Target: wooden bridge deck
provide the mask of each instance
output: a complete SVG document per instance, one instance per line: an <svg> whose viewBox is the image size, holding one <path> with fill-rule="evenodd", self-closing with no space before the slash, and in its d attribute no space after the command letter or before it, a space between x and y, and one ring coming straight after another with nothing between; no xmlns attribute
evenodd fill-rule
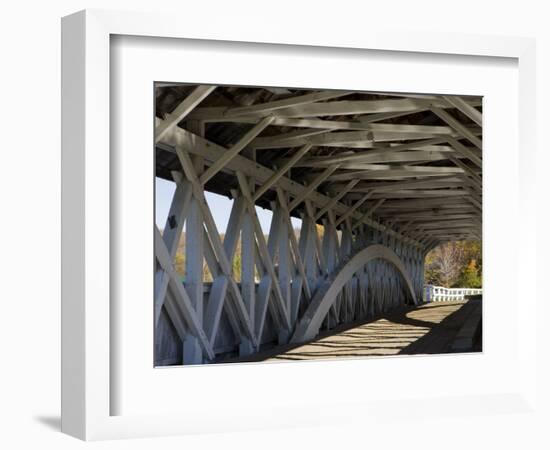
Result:
<svg viewBox="0 0 550 450"><path fill-rule="evenodd" d="M415 308L405 308L386 314L370 322L356 326L348 327L327 336L321 337L310 343L289 349L282 353L268 357L266 361L324 359L348 357L381 356L403 354L433 354L463 351L481 351L481 339L474 339L481 314L481 300L476 300L464 301L431 303ZM469 338L473 345L459 348L454 345L457 340Z"/></svg>
<svg viewBox="0 0 550 450"><path fill-rule="evenodd" d="M347 357L367 357L406 354L430 354L481 351L481 331L479 326L481 318L481 300L471 300L467 301L439 302L425 304L418 307L405 307L381 315L366 323L350 325L322 334L314 341L303 345L279 347L270 351L259 353L247 359L236 359L219 362L269 361L329 359Z"/></svg>

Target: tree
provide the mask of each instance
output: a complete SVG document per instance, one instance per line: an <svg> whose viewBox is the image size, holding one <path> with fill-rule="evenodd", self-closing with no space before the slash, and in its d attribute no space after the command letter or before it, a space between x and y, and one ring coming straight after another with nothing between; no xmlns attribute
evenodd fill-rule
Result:
<svg viewBox="0 0 550 450"><path fill-rule="evenodd" d="M430 278L436 283L445 287L450 287L459 275L461 270L462 248L454 243L447 243L437 247L431 252L432 254L427 266Z"/></svg>
<svg viewBox="0 0 550 450"><path fill-rule="evenodd" d="M459 241L446 243L437 247L428 253L425 260L425 282L428 284L434 284L446 287L481 287L482 281L482 247L480 241Z"/></svg>
<svg viewBox="0 0 550 450"><path fill-rule="evenodd" d="M464 267L456 284L456 287L475 288L481 287L481 279L476 263L476 259L471 259L469 263Z"/></svg>
<svg viewBox="0 0 550 450"><path fill-rule="evenodd" d="M185 274L185 256L183 252L179 251L178 251L175 256L175 260L174 264L175 272L179 274L181 278L184 278Z"/></svg>

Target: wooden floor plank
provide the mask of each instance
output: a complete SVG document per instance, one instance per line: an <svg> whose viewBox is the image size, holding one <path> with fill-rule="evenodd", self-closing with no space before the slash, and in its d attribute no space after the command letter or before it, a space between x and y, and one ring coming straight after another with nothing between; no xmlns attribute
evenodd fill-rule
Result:
<svg viewBox="0 0 550 450"><path fill-rule="evenodd" d="M367 322L332 330L321 335L314 341L298 346L281 346L252 356L247 359L227 360L221 362L282 361L366 357L412 354L434 354L456 352L457 348L452 348L453 342L469 329L472 334L476 332L475 328L464 324L480 323L481 314L481 300L465 301L441 302L425 304L418 307L404 307L377 317ZM458 351L481 351L481 343L475 340L473 348L463 348ZM477 323L474 316L478 317Z"/></svg>

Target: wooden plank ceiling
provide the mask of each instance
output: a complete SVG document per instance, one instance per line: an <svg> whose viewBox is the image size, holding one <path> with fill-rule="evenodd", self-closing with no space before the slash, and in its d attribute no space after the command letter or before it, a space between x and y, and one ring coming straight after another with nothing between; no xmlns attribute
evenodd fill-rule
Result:
<svg viewBox="0 0 550 450"><path fill-rule="evenodd" d="M243 157L269 169L273 174L267 180L258 178L255 188L255 202L268 209L277 196L275 189L283 176L307 188L302 196L290 196L291 215L299 216L303 211L303 201L311 192L326 195L326 207L317 209L316 218L319 222L335 203L346 205L349 211L339 208L335 223L343 227L348 217L359 212L401 235L422 242L443 242L451 240L481 239L482 172L482 101L480 97L468 97L370 92L225 86L205 86L163 83L156 86L156 110L157 124L156 176L171 180L173 170L181 171L177 156L162 145L162 135L173 126L193 131L197 124L204 124L204 139L223 151L221 158L205 158L206 170L201 177L206 189L229 197L239 187L235 169L235 156Z"/></svg>

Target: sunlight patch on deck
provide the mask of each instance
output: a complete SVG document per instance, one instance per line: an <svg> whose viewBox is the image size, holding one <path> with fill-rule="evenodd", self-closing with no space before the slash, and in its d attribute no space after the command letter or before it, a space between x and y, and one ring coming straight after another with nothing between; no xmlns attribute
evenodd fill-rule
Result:
<svg viewBox="0 0 550 450"><path fill-rule="evenodd" d="M383 356L399 354L402 350L427 334L432 328L440 323L463 306L465 302L448 302L444 303L431 303L405 313L390 313L385 317L297 347L269 359L266 361L289 360L303 360L326 359L348 357Z"/></svg>

